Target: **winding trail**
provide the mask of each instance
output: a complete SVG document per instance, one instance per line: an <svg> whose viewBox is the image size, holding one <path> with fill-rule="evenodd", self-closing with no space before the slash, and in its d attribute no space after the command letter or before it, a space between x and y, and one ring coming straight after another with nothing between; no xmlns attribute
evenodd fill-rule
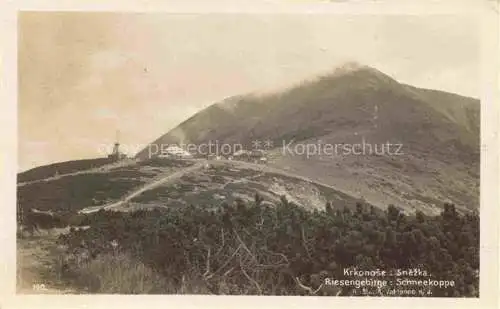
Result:
<svg viewBox="0 0 500 309"><path fill-rule="evenodd" d="M107 210L113 209L119 207L145 192L170 182L176 180L189 173L204 167L206 163L198 162L191 166L184 168L181 170L168 175L157 180L149 183L125 196L124 198L116 202L110 204L97 206L93 206L85 208L79 211L79 213L86 214L96 212L102 209Z"/></svg>
<svg viewBox="0 0 500 309"><path fill-rule="evenodd" d="M254 170L263 173L270 173L297 179L334 190L347 195L353 195L350 193L344 192L330 185L313 180L309 178L266 165L242 161L230 160L206 160L194 159L195 164L151 182L130 193L120 200L106 205L93 206L87 207L78 212L82 214L87 214L96 212L102 209L109 210L118 208L145 192L176 180L187 174L205 167L206 166L225 166Z"/></svg>
<svg viewBox="0 0 500 309"><path fill-rule="evenodd" d="M249 162L241 161L220 160L216 161L210 163L217 166L217 163L222 163L222 165L231 165L236 168L242 168L249 169L266 173L276 174L282 176L293 178L316 185L322 186L356 198L357 196L351 192L347 192L328 184L312 179L308 177L299 175L285 170L267 165L253 163Z"/></svg>
<svg viewBox="0 0 500 309"><path fill-rule="evenodd" d="M98 167L81 170L69 173L65 173L52 176L45 178L33 180L22 182L17 183L17 186L20 187L31 184L36 183L45 182L59 179L67 176L71 176L87 174L100 173L105 173L117 168L129 166L137 163L139 161L136 159L127 159L120 161L103 165Z"/></svg>

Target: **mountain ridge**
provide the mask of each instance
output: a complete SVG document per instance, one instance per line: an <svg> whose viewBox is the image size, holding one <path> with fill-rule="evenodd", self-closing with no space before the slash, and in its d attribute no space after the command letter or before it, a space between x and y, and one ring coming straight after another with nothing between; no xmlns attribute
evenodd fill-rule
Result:
<svg viewBox="0 0 500 309"><path fill-rule="evenodd" d="M250 129L250 133L254 133L256 127L266 121L274 121L279 124L281 119L276 119L277 115L290 113L283 118L295 116L289 112L295 108L300 112L307 112L304 108L315 107L317 115L330 107L343 108L349 108L353 106L334 106L336 101L341 101L343 95L357 96L349 102L354 105L363 100L369 102L370 98L362 97L364 91L373 92L377 95L384 96L403 97L407 100L420 101L412 103L416 106L420 106L416 103L428 103L420 108L430 107L438 112L438 116L444 116L469 130L478 126L479 117L474 115L470 117L462 115L458 121L449 115L449 111L457 107L448 102L462 102L469 109L471 114L479 114L479 105L477 100L455 94L415 87L400 83L378 70L365 66L361 66L340 75L333 73L298 85L281 92L261 95L252 94L233 96L213 104L184 121L176 127L153 142L157 144L164 140L168 143L200 143L215 131L214 127L217 126L219 131L225 127L235 126L235 129ZM429 99L436 96L452 98L446 100L446 106L436 106L436 104L429 104ZM464 117L476 123L463 125ZM136 155L140 158L144 158L145 148ZM201 133L197 136L189 132L191 128ZM370 105L384 104L382 97L382 102L376 102ZM351 118L358 116L366 118L366 115L355 115ZM269 114L275 114L273 118L269 119ZM479 130L473 130L472 134L476 134ZM392 119L398 118L392 115ZM226 133L219 137L230 134Z"/></svg>
<svg viewBox="0 0 500 309"><path fill-rule="evenodd" d="M431 197L441 199L451 195L451 200L465 209L478 207L479 159L480 106L479 100L443 91L421 88L401 83L377 69L362 65L353 65L296 85L279 92L233 96L216 103L199 112L151 143L158 146L162 144L200 144L216 141L221 144L240 145L252 150L254 141L269 141L274 145L267 150L275 155L269 164L282 168L295 169L296 173L336 186L349 177L375 199L382 199L372 192L379 189L378 178L387 176L394 192L394 198L384 202L370 201L379 205L389 202L400 203L410 203L412 207L419 207L420 202L410 201L404 196L423 196L422 201ZM374 144L390 142L404 145L405 156L380 158L373 156L330 158L325 162L324 158L307 158L307 164L303 164L304 156L284 157L279 154L279 146L292 140L294 145L322 142L329 144L358 144L362 139ZM413 191L411 177L424 180L418 189L424 193ZM149 155L147 146L135 156L140 159L147 159ZM405 168L421 174L405 174ZM452 184L458 179L464 178L458 185ZM369 171L375 171L376 177L369 175ZM363 171L353 167L363 165ZM360 174L366 177L360 180Z"/></svg>

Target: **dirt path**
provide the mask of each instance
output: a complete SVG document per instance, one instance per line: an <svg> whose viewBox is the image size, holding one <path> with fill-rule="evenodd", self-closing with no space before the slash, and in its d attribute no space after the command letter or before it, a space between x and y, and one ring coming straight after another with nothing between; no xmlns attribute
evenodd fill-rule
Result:
<svg viewBox="0 0 500 309"><path fill-rule="evenodd" d="M58 277L55 260L60 253L60 249L56 245L57 236L67 231L60 229L56 229L50 234L43 230L40 235L31 236L26 238L17 239L17 263L16 286L18 294L71 294L76 292L73 290L67 289L62 281Z"/></svg>
<svg viewBox="0 0 500 309"><path fill-rule="evenodd" d="M297 179L302 181L321 186L349 195L353 197L358 197L355 193L342 190L334 186L303 176L278 168L267 165L251 163L252 162L222 160L211 162L214 165L220 164L225 165L230 165L236 168L243 168L258 171L262 173L266 173L277 174L283 176Z"/></svg>
<svg viewBox="0 0 500 309"><path fill-rule="evenodd" d="M24 182L20 182L16 185L19 187L34 183L45 182L59 179L68 176L72 176L85 174L96 173L105 173L110 171L110 170L135 164L137 163L137 159L129 159L121 161L104 165L94 168L92 168L70 173L62 174L41 179L33 180Z"/></svg>
<svg viewBox="0 0 500 309"><path fill-rule="evenodd" d="M348 195L353 195L350 193L344 192L333 186L313 180L309 178L302 176L277 168L265 165L241 161L219 160L210 161L204 160L194 160L195 164L176 172L169 174L143 186L136 190L130 193L120 200L107 205L91 206L80 210L79 213L86 214L96 212L102 209L109 210L118 208L129 201L147 191L176 180L189 173L202 168L207 165L214 166L218 166L222 165L254 170L263 173L271 173L293 178L332 189Z"/></svg>
<svg viewBox="0 0 500 309"><path fill-rule="evenodd" d="M198 163L168 175L150 183L149 183L124 197L122 200L109 204L105 205L88 207L79 211L79 213L86 214L96 212L102 209L108 210L119 207L124 204L143 193L144 192L178 179L187 174L191 172L203 168L207 162L198 162Z"/></svg>

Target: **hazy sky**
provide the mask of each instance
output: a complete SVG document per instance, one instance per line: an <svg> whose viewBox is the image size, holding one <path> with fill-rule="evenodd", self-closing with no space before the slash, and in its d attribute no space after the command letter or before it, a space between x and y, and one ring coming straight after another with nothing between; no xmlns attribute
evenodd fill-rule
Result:
<svg viewBox="0 0 500 309"><path fill-rule="evenodd" d="M412 16L266 15L183 15L165 14L51 13L20 13L19 25L19 169L23 170L52 162L101 156L103 145L112 144L119 129L121 143L129 145L141 145L152 141L199 110L226 97L249 92L274 90L328 72L345 61L355 61L375 67L400 81L418 86L444 90L479 98L479 32L475 21L466 17L450 16L417 17Z"/></svg>

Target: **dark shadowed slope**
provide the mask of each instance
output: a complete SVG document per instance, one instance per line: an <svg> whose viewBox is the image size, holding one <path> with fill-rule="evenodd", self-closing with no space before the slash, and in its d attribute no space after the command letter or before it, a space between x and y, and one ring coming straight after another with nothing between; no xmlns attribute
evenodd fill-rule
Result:
<svg viewBox="0 0 500 309"><path fill-rule="evenodd" d="M261 96L253 95L233 97L213 105L198 113L155 141L154 144L186 143L203 143L210 140L228 143L241 143L250 146L252 141L256 139L265 140L269 139L280 145L282 140L292 140L297 142L309 139L340 135L347 139L354 132L363 133L368 137L384 141L388 140L405 142L414 149L425 150L441 145L440 149L436 149L439 154L447 153L442 144L455 148L462 147L467 149L467 155L477 153L479 144L479 104L477 100L443 92L420 89L402 84L375 69L361 66L350 70L325 76L302 84L281 93ZM138 154L141 159L149 154L146 148Z"/></svg>
<svg viewBox="0 0 500 309"><path fill-rule="evenodd" d="M193 143L197 144L213 142L243 145L251 149L254 141L271 141L274 149L272 164L341 188L355 195L368 198L374 203L383 206L389 203L402 203L415 207L434 199L447 199L458 204L459 209L477 208L479 189L479 148L480 106L478 100L444 92L418 88L400 83L376 69L366 66L350 65L336 70L331 74L303 83L280 93L257 95L236 96L213 105L198 113L152 143L154 144ZM392 143L403 144L404 156L315 156L307 158L299 155L283 155L283 143L321 143L325 144L360 143L363 139L370 144ZM138 154L138 158L146 158L150 153L147 148Z"/></svg>

